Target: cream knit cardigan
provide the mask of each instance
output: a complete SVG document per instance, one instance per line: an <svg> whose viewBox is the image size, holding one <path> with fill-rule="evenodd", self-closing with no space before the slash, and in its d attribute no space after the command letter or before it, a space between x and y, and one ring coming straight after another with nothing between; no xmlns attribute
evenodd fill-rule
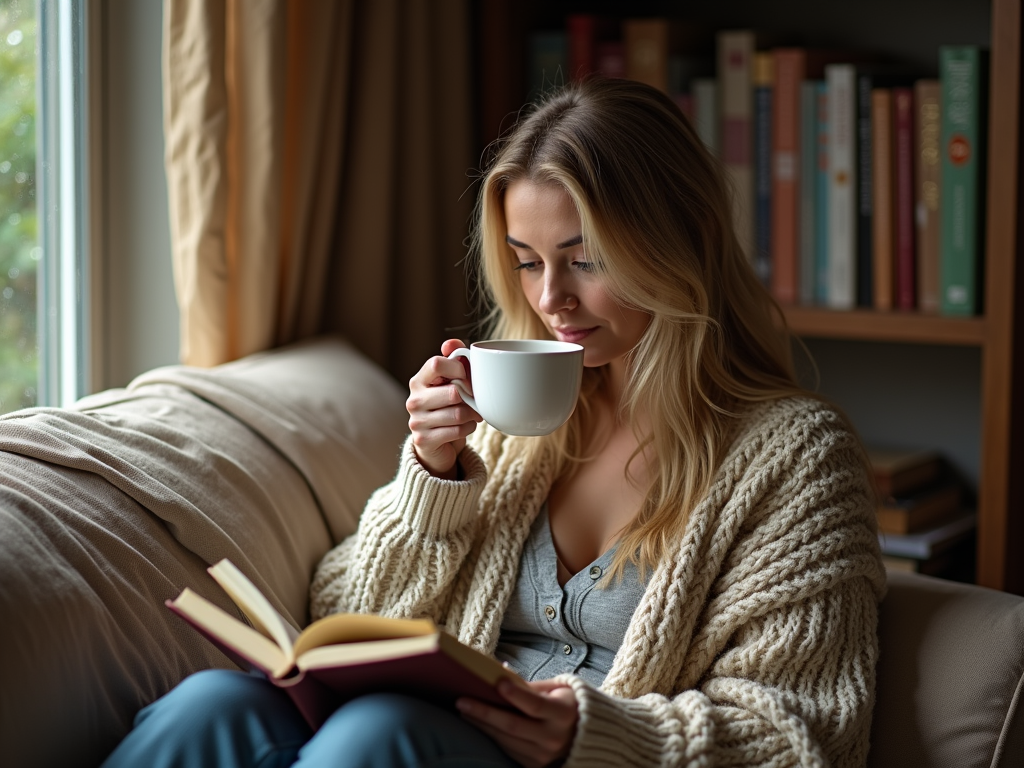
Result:
<svg viewBox="0 0 1024 768"><path fill-rule="evenodd" d="M885 590L869 484L858 458L856 439L837 412L812 399L790 398L752 407L736 426L736 435L707 496L692 512L683 539L654 572L601 689L566 675L579 701L579 722L567 766L864 766L867 756L877 657L877 604ZM502 617L515 584L520 553L553 480L550 460L527 463L522 456L526 438L506 437L483 424L460 456L464 481L437 480L421 467L407 441L396 478L370 497L357 532L329 552L318 567L311 592L313 618L340 611L431 617L465 643L491 654L496 648Z"/></svg>

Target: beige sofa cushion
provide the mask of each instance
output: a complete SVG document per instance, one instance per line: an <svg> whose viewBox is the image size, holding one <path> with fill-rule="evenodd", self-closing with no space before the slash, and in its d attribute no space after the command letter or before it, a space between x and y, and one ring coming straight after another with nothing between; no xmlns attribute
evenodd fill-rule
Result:
<svg viewBox="0 0 1024 768"><path fill-rule="evenodd" d="M889 578L889 591L881 607L879 629L881 650L869 765L875 768L903 767L926 768L1019 768L1024 762L1024 597L914 574L892 573Z"/></svg>
<svg viewBox="0 0 1024 768"><path fill-rule="evenodd" d="M367 496L394 474L407 426L403 387L341 339L317 339L209 370L174 366L147 373L127 388L100 393L69 408L37 408L0 417L0 763L6 768L95 767L130 727L135 712L197 669L232 666L230 661L162 604L188 585L228 611L239 612L205 572L207 565L229 556L284 614L300 625L308 619L308 585L316 564L330 546L353 528Z"/></svg>

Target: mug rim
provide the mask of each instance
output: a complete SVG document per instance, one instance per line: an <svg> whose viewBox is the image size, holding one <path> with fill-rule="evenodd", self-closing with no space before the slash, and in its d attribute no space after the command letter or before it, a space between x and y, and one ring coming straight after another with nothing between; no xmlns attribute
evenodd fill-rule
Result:
<svg viewBox="0 0 1024 768"><path fill-rule="evenodd" d="M472 343L470 348L477 348L487 352L511 354L535 354L539 352L546 354L574 354L584 351L584 347L580 344L551 339L491 339ZM528 349L515 349L503 348L494 345L519 345L517 344L540 345L540 348Z"/></svg>

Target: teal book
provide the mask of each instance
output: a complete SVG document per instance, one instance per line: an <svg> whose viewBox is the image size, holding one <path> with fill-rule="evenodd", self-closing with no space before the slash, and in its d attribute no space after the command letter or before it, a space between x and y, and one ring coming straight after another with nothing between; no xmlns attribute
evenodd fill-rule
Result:
<svg viewBox="0 0 1024 768"><path fill-rule="evenodd" d="M799 194L799 303L806 305L814 304L816 300L816 248L815 244L818 164L816 158L818 149L817 122L819 80L806 80L801 83L800 98L801 129Z"/></svg>
<svg viewBox="0 0 1024 768"><path fill-rule="evenodd" d="M941 309L943 315L967 316L977 314L981 306L980 270L983 260L985 174L986 159L985 138L987 127L987 51L977 46L941 46L939 52L939 69L941 114L940 141L941 158L940 251Z"/></svg>
<svg viewBox="0 0 1024 768"><path fill-rule="evenodd" d="M531 102L536 101L555 88L564 85L567 81L569 48L567 32L542 30L529 34L527 57L528 66L527 81L529 91L527 99Z"/></svg>
<svg viewBox="0 0 1024 768"><path fill-rule="evenodd" d="M816 138L815 187L815 227L814 231L815 251L815 283L816 303L823 305L828 305L829 283L829 158L828 87L824 81L816 81L817 106L815 134Z"/></svg>

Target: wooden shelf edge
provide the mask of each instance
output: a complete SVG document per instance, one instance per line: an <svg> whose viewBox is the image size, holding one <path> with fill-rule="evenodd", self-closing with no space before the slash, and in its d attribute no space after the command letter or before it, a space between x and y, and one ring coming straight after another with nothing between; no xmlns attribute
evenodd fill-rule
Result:
<svg viewBox="0 0 1024 768"><path fill-rule="evenodd" d="M918 343L983 347L988 337L985 317L952 318L904 312L882 312L870 310L833 310L821 308L785 306L783 310L790 330L799 337L907 343Z"/></svg>

